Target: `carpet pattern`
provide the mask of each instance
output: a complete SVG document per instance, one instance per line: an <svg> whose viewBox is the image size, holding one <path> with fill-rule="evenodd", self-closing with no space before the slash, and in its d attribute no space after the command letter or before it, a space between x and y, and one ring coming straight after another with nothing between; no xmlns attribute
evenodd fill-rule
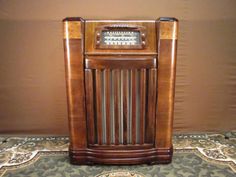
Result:
<svg viewBox="0 0 236 177"><path fill-rule="evenodd" d="M77 166L69 164L68 153L67 151L69 142L68 137L0 137L0 176L6 177L15 176L13 177L38 176L69 176L76 177L81 176L90 177L94 176L99 177L164 177L187 176L191 177L198 176L215 176L213 177L223 176L232 177L236 175L236 131L223 134L209 134L187 135L176 135L173 137L174 151L173 162L168 165L145 165L123 166Z"/></svg>

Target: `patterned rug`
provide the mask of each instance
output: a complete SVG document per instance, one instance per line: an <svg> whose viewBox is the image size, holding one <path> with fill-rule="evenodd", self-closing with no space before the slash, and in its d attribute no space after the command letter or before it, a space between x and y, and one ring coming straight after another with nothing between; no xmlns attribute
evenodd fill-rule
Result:
<svg viewBox="0 0 236 177"><path fill-rule="evenodd" d="M121 166L101 166L97 165L91 166L81 166L71 165L69 162L67 148L68 150L68 137L0 137L0 177L26 177L30 176L37 177L197 177L236 177L236 131L223 134L208 134L186 135L175 135L173 139L174 147L173 163L166 165L143 165Z"/></svg>

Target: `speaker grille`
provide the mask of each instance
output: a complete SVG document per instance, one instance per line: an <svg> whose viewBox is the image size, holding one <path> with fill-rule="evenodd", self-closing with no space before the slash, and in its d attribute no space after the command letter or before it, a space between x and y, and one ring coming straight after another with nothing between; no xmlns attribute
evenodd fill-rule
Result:
<svg viewBox="0 0 236 177"><path fill-rule="evenodd" d="M155 117L157 89L157 72L155 68L150 69L85 69L86 100L88 137L88 141L90 145L126 145L149 144L154 143Z"/></svg>

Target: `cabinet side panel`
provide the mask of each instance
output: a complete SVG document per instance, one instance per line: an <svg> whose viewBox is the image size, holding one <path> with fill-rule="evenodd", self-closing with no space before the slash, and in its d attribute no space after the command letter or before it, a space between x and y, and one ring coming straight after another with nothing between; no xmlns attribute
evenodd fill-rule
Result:
<svg viewBox="0 0 236 177"><path fill-rule="evenodd" d="M66 80L67 92L68 110L68 114L70 134L70 149L75 150L88 147L87 146L86 120L85 109L85 101L84 78L84 69L83 46L84 41L83 38L84 27L84 23L82 19L72 20L66 18L63 22L64 28L64 40L65 60Z"/></svg>
<svg viewBox="0 0 236 177"><path fill-rule="evenodd" d="M156 116L156 139L155 143L157 148L166 148L168 149L172 147L172 133L173 119L174 97L175 78L176 66L176 58L177 36L177 32L178 24L177 20L172 18L165 19L161 19L157 21L158 41L158 90Z"/></svg>

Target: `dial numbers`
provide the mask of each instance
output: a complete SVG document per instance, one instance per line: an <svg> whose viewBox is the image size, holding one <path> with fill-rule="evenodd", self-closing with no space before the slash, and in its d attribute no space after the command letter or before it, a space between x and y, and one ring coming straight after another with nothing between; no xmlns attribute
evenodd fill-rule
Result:
<svg viewBox="0 0 236 177"><path fill-rule="evenodd" d="M126 45L130 46L135 45L140 45L141 43L140 36L140 32L138 31L118 31L111 30L113 31L103 31L101 37L101 43L104 45Z"/></svg>

